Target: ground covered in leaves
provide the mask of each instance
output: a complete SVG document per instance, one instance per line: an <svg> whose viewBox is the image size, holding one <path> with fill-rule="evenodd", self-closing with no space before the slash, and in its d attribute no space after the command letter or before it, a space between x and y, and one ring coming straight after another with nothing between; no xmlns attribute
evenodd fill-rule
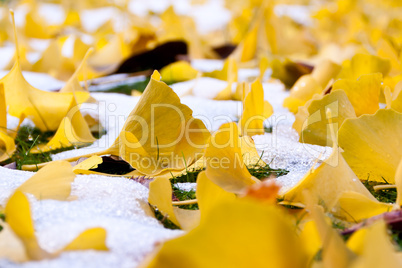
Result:
<svg viewBox="0 0 402 268"><path fill-rule="evenodd" d="M131 0L111 4L107 1L52 2L0 1L0 267L358 267L402 267L402 234L402 36L401 3L393 0L378 1L238 0L217 0L143 1Z"/></svg>

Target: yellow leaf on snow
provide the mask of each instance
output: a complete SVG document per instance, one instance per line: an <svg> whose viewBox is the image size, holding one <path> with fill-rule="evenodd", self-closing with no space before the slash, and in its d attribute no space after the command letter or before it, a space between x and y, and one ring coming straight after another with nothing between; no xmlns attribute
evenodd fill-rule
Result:
<svg viewBox="0 0 402 268"><path fill-rule="evenodd" d="M7 134L7 115L5 97L4 92L4 88L3 84L0 83L0 162L4 161L8 159L9 159L16 149L14 139Z"/></svg>
<svg viewBox="0 0 402 268"><path fill-rule="evenodd" d="M139 267L156 267L160 268L169 267L191 267L195 268L208 267L236 267L241 268L270 266L275 267L307 267L307 258L300 240L295 233L293 224L280 208L263 204L247 199L236 199L218 203L208 211L200 225L186 234L163 244L153 258L144 263Z"/></svg>
<svg viewBox="0 0 402 268"><path fill-rule="evenodd" d="M323 203L327 211L331 211L335 206L341 194L347 191L352 191L357 192L368 198L370 200L374 201L375 199L359 180L347 164L338 150L334 150L329 159L327 159L328 163L324 162L316 169L312 168L294 187L283 193L283 197L286 201L293 202L299 202L305 204L306 201L303 194L303 189L309 189L312 196L316 204ZM336 167L329 163L333 163L338 162Z"/></svg>
<svg viewBox="0 0 402 268"><path fill-rule="evenodd" d="M149 192L148 202L152 205L156 207L163 215L167 215L168 219L176 225L184 229L190 229L198 224L199 220L199 211L186 210L177 208L173 206L172 201L172 190L171 185L169 179L163 178L156 178L150 183Z"/></svg>
<svg viewBox="0 0 402 268"><path fill-rule="evenodd" d="M218 79L226 81L228 83L226 87L213 98L216 100L230 100L232 97L232 85L237 81L238 77L238 68L235 60L233 57L229 57L226 61L225 59L224 65L222 69L204 73L204 76Z"/></svg>
<svg viewBox="0 0 402 268"><path fill-rule="evenodd" d="M52 40L47 48L43 52L40 59L32 65L32 71L37 72L47 73L52 76L58 79L65 80L71 76L74 71L74 65L72 61L62 55L62 47L64 43L62 39L58 38L59 39Z"/></svg>
<svg viewBox="0 0 402 268"><path fill-rule="evenodd" d="M35 233L33 222L31 215L30 206L27 198L21 191L16 191L10 198L7 203L5 209L5 213L7 218L7 222L13 231L23 243L28 257L33 260L38 260L46 258L50 258L52 255L41 248L37 240Z"/></svg>
<svg viewBox="0 0 402 268"><path fill-rule="evenodd" d="M57 257L62 251L50 253L41 248L36 237L28 199L22 192L17 190L9 199L6 205L5 212L8 224L17 237L21 240L25 248L26 253L29 259L34 260L39 260ZM81 250L86 249L107 250L105 242L105 230L101 228L93 228L85 231L79 236L69 245L63 250Z"/></svg>
<svg viewBox="0 0 402 268"><path fill-rule="evenodd" d="M241 119L239 121L239 125L241 130L241 134L251 136L257 135L265 133L264 128L263 122L269 117L273 114L273 109L269 102L264 100L264 90L261 81L257 80L251 84L251 89L249 93L245 96L243 111Z"/></svg>
<svg viewBox="0 0 402 268"><path fill-rule="evenodd" d="M336 64L328 60L325 60L315 67L312 73L301 76L296 82L291 89L290 94L291 95L284 100L283 106L289 109L292 113L296 113L299 106L302 106L308 101L316 94L321 94L331 79L335 78L339 71L339 66Z"/></svg>
<svg viewBox="0 0 402 268"><path fill-rule="evenodd" d="M30 151L33 153L40 153L58 149L63 148L74 146L81 146L92 142L96 140L93 136L91 132L87 123L83 117L79 109L79 104L78 106L73 98L72 103L67 114L63 119L60 124L60 125L55 134L52 138L46 145L42 144L35 147ZM76 92L75 94L80 92Z"/></svg>
<svg viewBox="0 0 402 268"><path fill-rule="evenodd" d="M187 106L181 103L179 98L173 90L164 83L156 80L158 72L156 70L147 87L141 97L137 105L130 114L125 124L121 133L111 148L106 150L115 155L119 155L137 170L148 175L156 175L165 169L170 169L183 170L186 166L190 165L200 157L205 147L210 134L201 120L192 117L192 110Z"/></svg>
<svg viewBox="0 0 402 268"><path fill-rule="evenodd" d="M329 94L315 98L316 99L305 104L309 104L306 109L307 113L301 117L301 111L305 107L299 108L299 112L293 125L294 128L299 128L301 125L300 142L325 146L332 146L333 142L329 130L328 125L329 119L326 114L326 109L330 109L333 117L331 118L336 134L344 121L349 118L355 118L356 116L354 109L347 96L343 90L336 90L338 91L333 91Z"/></svg>
<svg viewBox="0 0 402 268"><path fill-rule="evenodd" d="M223 67L221 70L216 70L211 72L207 72L203 74L205 77L209 77L218 79L226 81L232 76L234 81L237 81L238 75L238 68L235 60L233 57L229 57L229 58L225 60Z"/></svg>
<svg viewBox="0 0 402 268"><path fill-rule="evenodd" d="M163 81L167 83L172 83L185 81L194 79L198 76L198 71L191 66L188 62L184 61L177 61L166 66L161 69L160 73Z"/></svg>
<svg viewBox="0 0 402 268"><path fill-rule="evenodd" d="M98 227L94 227L96 228L91 228L84 231L64 248L63 251L84 250L90 250L90 249L102 251L107 251L108 249L107 245L106 244L106 239L107 233L105 229Z"/></svg>
<svg viewBox="0 0 402 268"><path fill-rule="evenodd" d="M66 161L54 161L40 170L36 173L29 179L17 188L17 190L25 193L29 193L35 196L37 200L50 199L59 200L63 201L66 200L70 197L71 189L71 184L74 180L76 176L73 172L72 168L70 163Z"/></svg>
<svg viewBox="0 0 402 268"><path fill-rule="evenodd" d="M121 34L116 34L110 39L108 43L99 49L95 48L95 52L91 56L88 61L89 65L94 68L100 70L110 70L116 67L120 63L127 58L130 54L130 50L129 45L125 42L123 34L119 33Z"/></svg>
<svg viewBox="0 0 402 268"><path fill-rule="evenodd" d="M299 78L293 86L288 97L284 101L283 106L293 113L297 112L299 106L302 106L316 94L321 94L323 89L314 78L310 75L304 75Z"/></svg>
<svg viewBox="0 0 402 268"><path fill-rule="evenodd" d="M81 104L85 102L95 102L96 100L89 96L89 93L87 88L84 89L81 85L78 77L80 73L85 72L88 70L84 70L87 64L87 60L93 51L93 49L89 48L85 54L80 64L73 74L69 79L65 85L60 90L60 92L65 93L74 93L75 99L76 97L76 103ZM75 95L76 91L81 93L76 94ZM83 94L80 92L84 92L88 94Z"/></svg>
<svg viewBox="0 0 402 268"><path fill-rule="evenodd" d="M37 7L36 9L35 7L26 14L24 32L25 36L32 38L44 39L48 39L54 37L57 33L59 27L56 25L47 25L45 19L41 17L38 13Z"/></svg>
<svg viewBox="0 0 402 268"><path fill-rule="evenodd" d="M344 151L342 154L346 161L360 180L367 180L383 182L383 178L390 183L396 182L394 178L397 167L402 157L402 145L401 141L402 137L402 114L390 109L380 109L373 115L364 115L358 118L345 120L338 132L340 146Z"/></svg>
<svg viewBox="0 0 402 268"><path fill-rule="evenodd" d="M361 54L355 54L351 60L346 60L342 65L342 69L337 78L357 80L360 76L368 74L376 73L380 72L385 76L387 75L391 67L390 63L388 59L383 59L379 57L371 55Z"/></svg>
<svg viewBox="0 0 402 268"><path fill-rule="evenodd" d="M74 97L71 93L62 93L48 92L37 89L30 85L23 77L19 61L19 57L18 55L15 64L8 74L0 80L0 83L4 83L5 95L7 105L10 107L8 113L13 116L19 118L24 115L32 120L38 128L44 131L52 131L56 130L67 113L68 112ZM17 38L15 32L16 47L18 48ZM89 93L82 93L87 95Z"/></svg>
<svg viewBox="0 0 402 268"><path fill-rule="evenodd" d="M4 85L0 83L0 130L4 132L8 131L7 130L7 108L5 98L4 89Z"/></svg>
<svg viewBox="0 0 402 268"><path fill-rule="evenodd" d="M259 181L259 180L252 176L249 172L244 162L240 145L238 129L237 123L228 123L223 125L220 129L211 136L208 146L205 152L205 157L207 162L206 173L207 177L213 182L228 192L241 193L245 190L245 188Z"/></svg>
<svg viewBox="0 0 402 268"><path fill-rule="evenodd" d="M285 201L294 202L299 202L304 204L308 201L304 192L308 189L310 195L309 198L315 204L323 204L323 205L327 211L331 211L335 206L339 197L343 192L352 191L360 193L371 200L376 200L356 176L340 153L336 139L336 135L334 131L332 122L329 120L329 125L332 138L330 138L334 141L331 155L315 170L313 166L302 179L294 187L282 194ZM327 116L332 116L331 112L326 112Z"/></svg>
<svg viewBox="0 0 402 268"><path fill-rule="evenodd" d="M365 114L373 114L379 109L380 93L382 85L382 73L376 73L374 74L369 74L360 76L357 80L347 79L341 79L336 81L333 86L332 91L340 90L344 90L349 100L352 104L356 113L356 117Z"/></svg>

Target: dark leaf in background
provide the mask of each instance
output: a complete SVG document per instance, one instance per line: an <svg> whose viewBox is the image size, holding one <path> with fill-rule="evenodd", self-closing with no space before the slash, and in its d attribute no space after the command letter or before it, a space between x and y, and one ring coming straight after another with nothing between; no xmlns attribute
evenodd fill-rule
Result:
<svg viewBox="0 0 402 268"><path fill-rule="evenodd" d="M140 54L135 55L131 57L126 60L120 65L115 73L131 73L138 72L151 69L151 70L160 69L167 65L176 61L184 55L187 55L188 51L187 44L183 41L173 41L162 44L153 49Z"/></svg>
<svg viewBox="0 0 402 268"><path fill-rule="evenodd" d="M215 47L213 48L214 52L215 52L223 59L227 58L236 48L236 45L230 44L226 44L218 47Z"/></svg>
<svg viewBox="0 0 402 268"><path fill-rule="evenodd" d="M299 78L304 75L311 73L314 67L310 65L303 63L298 62L294 62L288 59L282 61L278 59L274 59L271 63L272 73L272 77L281 80L289 90Z"/></svg>
<svg viewBox="0 0 402 268"><path fill-rule="evenodd" d="M126 174L134 170L126 161L118 159L108 156L102 156L103 163L99 164L97 168L93 169L90 170L94 171L109 174L122 175Z"/></svg>

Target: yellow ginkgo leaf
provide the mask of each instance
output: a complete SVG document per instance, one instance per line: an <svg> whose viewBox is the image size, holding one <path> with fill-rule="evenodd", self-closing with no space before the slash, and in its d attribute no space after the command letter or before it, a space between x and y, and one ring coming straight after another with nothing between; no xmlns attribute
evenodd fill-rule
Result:
<svg viewBox="0 0 402 268"><path fill-rule="evenodd" d="M180 226L180 224L176 217L173 209L172 200L172 189L169 179L159 178L154 180L150 183L149 192L148 202L152 205L158 208L158 209L162 214L167 215L168 219L178 226Z"/></svg>
<svg viewBox="0 0 402 268"><path fill-rule="evenodd" d="M63 119L60 124L60 125L55 134L49 142L45 145L41 144L35 147L30 151L33 153L40 153L58 149L63 148L74 146L81 146L92 142L96 140L93 136L91 132L87 123L80 112L79 107L73 98L72 104L67 114Z"/></svg>
<svg viewBox="0 0 402 268"><path fill-rule="evenodd" d="M399 58L398 53L395 48L391 45L389 41L384 39L381 39L377 44L377 48L376 48L378 56L384 59L388 59L390 62L391 67L389 73L392 76L397 75L401 72L402 68L401 62L400 62Z"/></svg>
<svg viewBox="0 0 402 268"><path fill-rule="evenodd" d="M328 163L324 162L316 169L312 168L294 187L283 193L283 197L286 201L295 202L299 202L305 204L306 201L303 194L303 189L309 189L310 192L316 204L323 204L328 211L334 208L340 195L346 191L354 191L359 193L371 200L375 201L375 199L355 175L341 155L338 150L334 150L329 159L327 159ZM330 164L338 162L336 166Z"/></svg>
<svg viewBox="0 0 402 268"><path fill-rule="evenodd" d="M26 252L29 259L38 260L51 257L52 255L44 250L40 247L36 237L33 222L31 215L30 206L27 197L20 191L16 191L10 198L6 204L5 213L7 218L7 222L13 231L23 243L25 247Z"/></svg>
<svg viewBox="0 0 402 268"><path fill-rule="evenodd" d="M237 81L238 77L238 68L235 60L233 57L229 57L224 63L224 67L220 70L216 70L211 72L204 73L204 77L205 76L218 79L227 81L227 86L217 94L214 98L216 100L230 100L232 97L232 85Z"/></svg>
<svg viewBox="0 0 402 268"><path fill-rule="evenodd" d="M36 72L40 72L47 73L54 77L58 79L65 80L71 76L74 71L74 66L73 62L69 59L63 56L62 53L63 40L60 38L51 41L49 45L43 52L40 59L32 65L32 71Z"/></svg>
<svg viewBox="0 0 402 268"><path fill-rule="evenodd" d="M77 10L69 9L66 12L66 17L64 21L63 26L69 26L79 28L81 27L81 21L79 12Z"/></svg>
<svg viewBox="0 0 402 268"><path fill-rule="evenodd" d="M0 162L4 161L10 158L15 151L16 149L14 139L10 136L8 135L7 130L7 113L6 108L7 108L5 100L4 88L3 84L0 83Z"/></svg>
<svg viewBox="0 0 402 268"><path fill-rule="evenodd" d="M340 195L338 202L337 212L337 216L343 218L348 221L353 222L358 222L369 218L392 210L393 206L394 205L390 204L382 203L359 193L350 191L346 191Z"/></svg>
<svg viewBox="0 0 402 268"><path fill-rule="evenodd" d="M201 212L201 221L207 215L208 215L210 210L214 208L215 205L221 202L226 201L234 200L236 198L235 194L226 191L214 183L209 179L203 170L197 177L197 184L196 195L198 202L199 208Z"/></svg>
<svg viewBox="0 0 402 268"><path fill-rule="evenodd" d="M123 34L115 34L106 45L99 49L95 48L95 52L91 56L88 61L89 65L94 68L100 70L107 70L115 68L124 60L130 55L130 51L129 44L125 42Z"/></svg>
<svg viewBox="0 0 402 268"><path fill-rule="evenodd" d="M319 96L310 102L306 103L307 108L306 110L306 114L302 116L303 107L299 108L299 112L296 116L296 120L293 126L297 130L301 125L300 142L314 144L324 146L332 146L333 144L331 136L328 129L329 123L329 118L327 118L326 111L329 107L331 111L332 116L331 120L336 133L346 118L355 118L356 116L354 109L347 96L343 90L338 90L324 96Z"/></svg>
<svg viewBox="0 0 402 268"><path fill-rule="evenodd" d="M330 60L323 60L314 68L311 74L311 75L324 90L327 87L329 82L336 77L341 69L341 68L342 67L335 63Z"/></svg>
<svg viewBox="0 0 402 268"><path fill-rule="evenodd" d="M266 57L262 57L259 62L259 69L260 73L258 79L262 82L264 82L264 75L266 71L269 67L269 59Z"/></svg>
<svg viewBox="0 0 402 268"><path fill-rule="evenodd" d="M113 145L109 150L112 154L119 155L137 170L148 175L152 174L156 175L164 169L171 169L182 170L200 157L205 147L210 134L201 120L192 117L192 110L187 106L181 103L179 98L173 90L164 83L154 79L155 75L159 73L155 71L153 76L147 87L141 97L137 105L130 114L125 124L121 133ZM125 135L129 133L132 135Z"/></svg>
<svg viewBox="0 0 402 268"><path fill-rule="evenodd" d="M299 236L303 242L304 250L306 251L310 261L315 257L317 253L321 248L322 245L320 236L317 229L315 222L311 220L308 220L303 226Z"/></svg>
<svg viewBox="0 0 402 268"><path fill-rule="evenodd" d="M389 71L391 66L389 60L380 58L376 56L364 54L357 54L350 60L345 61L342 65L342 69L338 76L338 78L346 79L357 80L360 76L368 74L376 73L381 72L385 77Z"/></svg>
<svg viewBox="0 0 402 268"><path fill-rule="evenodd" d="M242 193L246 187L260 181L252 176L249 172L244 162L238 136L239 136L237 123L226 123L219 130L212 135L205 153L205 157L207 162L206 175L210 180L228 192L237 193Z"/></svg>
<svg viewBox="0 0 402 268"><path fill-rule="evenodd" d="M259 155L254 142L252 138L248 136L240 136L239 139L240 147L242 154L244 164L248 167L251 166L257 167L260 166L266 166L267 164L261 159L261 155Z"/></svg>
<svg viewBox="0 0 402 268"><path fill-rule="evenodd" d="M218 79L226 81L230 79L232 76L234 81L237 81L238 75L238 68L235 59L232 57L227 58L225 61L222 69L204 73L204 76Z"/></svg>
<svg viewBox="0 0 402 268"><path fill-rule="evenodd" d="M4 85L0 83L0 131L6 132L7 130L7 108L5 98L4 89Z"/></svg>
<svg viewBox="0 0 402 268"><path fill-rule="evenodd" d="M24 115L32 120L38 128L44 131L52 131L56 130L67 113L68 112L74 97L71 93L62 93L48 92L37 89L30 85L23 77L19 61L19 57L18 55L15 64L8 74L0 80L0 83L4 83L5 96L7 104L9 107L8 113L13 116L20 118ZM16 47L18 48L17 38L15 32Z"/></svg>
<svg viewBox="0 0 402 268"><path fill-rule="evenodd" d="M391 108L401 113L402 113L402 84L400 83L398 83L394 90L393 94L392 95Z"/></svg>
<svg viewBox="0 0 402 268"><path fill-rule="evenodd" d="M16 149L14 139L5 133L1 130L0 131L0 162L4 161L10 158L15 151Z"/></svg>
<svg viewBox="0 0 402 268"><path fill-rule="evenodd" d="M191 58L210 58L214 56L210 49L207 45L203 44L203 41L197 32L196 24L193 18L189 16L185 16L176 14L173 6L169 6L160 16L162 22L159 28L158 43L163 43L168 41L177 40L184 40L188 43L189 49L189 54Z"/></svg>
<svg viewBox="0 0 402 268"><path fill-rule="evenodd" d="M87 92L88 90L82 87L78 78L79 73L83 72L86 64L87 64L87 60L93 51L93 49L89 48L82 59L81 63L80 64L76 69L74 73L69 79L65 85L60 90L60 92L64 92L64 93L68 92L71 93L81 91L85 91ZM82 99L84 100L78 100L76 101L80 104L87 100Z"/></svg>
<svg viewBox="0 0 402 268"><path fill-rule="evenodd" d="M98 227L94 228L91 228L84 231L64 248L63 251L84 250L90 250L90 249L102 251L107 251L108 249L107 245L106 244L106 237L107 233L105 229Z"/></svg>
<svg viewBox="0 0 402 268"><path fill-rule="evenodd" d="M290 92L290 96L285 99L283 105L284 107L288 108L291 112L296 113L299 106L302 106L316 94L321 94L328 84L331 79L335 78L339 71L339 66L336 64L328 60L325 60L316 66L311 74L304 75L300 77L292 87Z"/></svg>
<svg viewBox="0 0 402 268"><path fill-rule="evenodd" d="M401 267L402 261L390 239L389 235L387 233L387 228L385 223L383 220L379 220L367 229L365 236L361 236L362 241L361 244L363 248L359 250L363 253L350 267L355 268L365 268L386 267L390 267L394 268Z"/></svg>
<svg viewBox="0 0 402 268"><path fill-rule="evenodd" d="M258 24L257 24L248 32L243 40L239 45L237 49L241 51L239 59L240 62L248 62L254 59L256 55L257 50L258 34L260 28Z"/></svg>
<svg viewBox="0 0 402 268"><path fill-rule="evenodd" d="M179 61L172 63L162 68L160 72L163 81L164 81L169 84L177 82L187 81L188 80L194 79L198 76L198 71L191 66L188 62L184 61Z"/></svg>
<svg viewBox="0 0 402 268"><path fill-rule="evenodd" d="M342 154L346 161L360 180L367 180L383 182L385 180L390 183L394 183L396 171L398 165L402 157L401 143L402 133L402 114L390 109L380 109L373 115L364 115L358 118L345 120L338 132L339 138L339 145L344 151Z"/></svg>
<svg viewBox="0 0 402 268"><path fill-rule="evenodd" d="M347 267L351 264L355 257L355 256L346 246L339 234L328 223L325 217L324 212L322 207L314 204L312 200L307 200L307 208L309 209L311 217L314 221L319 235L321 240L322 247L322 251L323 267ZM308 190L304 195L309 195ZM307 196L306 199L310 199Z"/></svg>
<svg viewBox="0 0 402 268"><path fill-rule="evenodd" d="M60 201L66 200L69 198L71 191L71 184L74 180L76 175L73 173L72 168L70 163L66 161L54 161L36 173L29 179L16 189L22 192L31 194L35 196L37 200L49 199L62 200Z"/></svg>
<svg viewBox="0 0 402 268"><path fill-rule="evenodd" d="M163 215L167 215L167 218L176 225L184 229L191 229L197 225L199 221L199 211L196 211L181 209L173 206L172 201L172 190L171 185L169 179L163 178L156 178L150 183L149 192L148 202L152 205L156 207Z"/></svg>
<svg viewBox="0 0 402 268"><path fill-rule="evenodd" d="M364 114L374 114L379 108L379 100L382 83L382 73L376 73L374 74L369 74L360 76L357 81L349 79L341 79L336 81L333 86L332 91L340 90L344 90L346 94L353 106L357 116Z"/></svg>
<svg viewBox="0 0 402 268"><path fill-rule="evenodd" d="M25 23L24 32L25 36L32 38L44 39L48 39L54 37L57 33L59 27L56 25L47 25L45 19L41 17L38 13L37 8L33 8L31 11L26 14L25 19Z"/></svg>
<svg viewBox="0 0 402 268"><path fill-rule="evenodd" d="M348 248L356 254L358 255L362 255L364 247L365 238L367 234L367 228L361 228L353 233L349 238L346 243Z"/></svg>
<svg viewBox="0 0 402 268"><path fill-rule="evenodd" d="M28 199L22 192L17 190L9 199L6 205L5 211L8 224L17 237L20 239L24 246L28 258L32 260L39 260L57 257L62 251L50 253L40 247L35 232ZM63 250L77 250L86 249L107 250L105 243L105 237L106 239L105 231L101 228L95 228L93 229L89 229L85 231L69 245Z"/></svg>
<svg viewBox="0 0 402 268"><path fill-rule="evenodd" d="M268 265L274 267L307 267L307 258L300 240L297 236L293 225L287 215L278 207L265 205L248 199L235 199L235 200L218 203L208 211L199 226L184 235L164 243L153 257L139 267L156 267L160 268L169 267L209 267L213 268L218 267L264 267Z"/></svg>
<svg viewBox="0 0 402 268"><path fill-rule="evenodd" d="M287 97L284 101L283 106L289 109L290 112L296 113L299 106L302 106L316 94L320 94L323 89L314 78L310 75L304 75L299 78L293 86L290 92L290 96Z"/></svg>
<svg viewBox="0 0 402 268"><path fill-rule="evenodd" d="M257 80L251 84L251 90L246 96L244 100L244 104L242 116L239 121L239 125L241 130L241 134L251 136L257 135L265 133L264 128L263 122L269 117L273 114L273 110L272 106L268 102L264 100L264 92L263 87L260 81Z"/></svg>
<svg viewBox="0 0 402 268"><path fill-rule="evenodd" d="M376 200L356 176L342 156L336 142L336 135L331 121L332 113L327 111L326 114L330 119L329 123L331 138L334 141L331 155L317 169L311 168L303 178L292 188L283 193L283 197L285 201L294 202L299 202L303 204L307 203L305 191L309 190L309 199L316 204L320 204L324 206L326 210L331 211L335 206L340 195L346 191L354 191L360 193L370 199Z"/></svg>

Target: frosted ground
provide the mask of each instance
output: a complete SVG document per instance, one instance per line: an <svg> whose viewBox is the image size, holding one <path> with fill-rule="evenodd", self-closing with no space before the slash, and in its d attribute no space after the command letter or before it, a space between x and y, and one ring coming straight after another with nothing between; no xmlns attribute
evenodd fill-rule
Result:
<svg viewBox="0 0 402 268"><path fill-rule="evenodd" d="M107 229L107 244L109 252L86 251L76 252L64 252L56 259L17 264L0 258L0 267L136 267L143 259L159 243L182 234L182 231L166 229L153 217L147 202L148 189L142 185L124 178L92 175L83 176L78 175L72 185L72 195L77 196L76 200L68 202L50 200L38 201L34 198L30 198L37 236L42 247L47 250L54 251L61 248L85 229L98 226ZM282 102L288 94L281 84L273 81L264 84L265 98L273 106L275 113L265 124L273 126L273 132L253 137L259 152L264 154L262 159L275 168L283 168L289 170L289 174L276 179L285 189L296 184L316 161L317 157L324 159L330 154L331 148L305 145L298 142L298 135L291 127L295 116L282 107ZM193 91L195 96L185 96L188 89L194 85L195 81L188 81L171 86L181 98L182 102L192 108L194 116L203 120L209 130L214 131L223 123L238 119L242 110L241 103L234 101L217 101L206 99L227 86L225 82L209 78L200 78ZM68 151L53 155L53 159L60 159L103 150L112 144L123 126L125 120L140 98L112 93L93 93L92 95L99 103L82 106L82 112L97 116L108 133L89 147ZM226 23L230 19L230 15L223 7L221 1L209 1L203 6L191 6L188 1L132 1L129 8L133 13L140 14L148 11L161 11L173 3L178 13L191 14L195 19L200 30L206 32ZM34 173L7 169L0 166L0 205L4 205L13 191ZM64 83L44 74L23 73L29 82L40 89L49 90L60 88ZM102 23L114 14L114 9L91 10L84 16L88 29ZM306 10L299 7L289 7L283 6L276 11L281 14L289 14L304 23L308 23ZM194 67L202 71L209 71L223 67L221 61L196 60L191 63ZM240 69L239 74L240 80L245 80L251 76L255 76L258 70L248 70ZM57 7L50 5L47 8L53 12L43 12L51 20L59 19ZM0 49L0 56L8 56L12 50L12 46ZM16 126L17 120L10 117L8 127ZM195 187L194 183L180 186L187 189ZM16 12L17 20L25 10L21 9ZM34 60L37 55L33 54L29 59ZM89 20L92 16L101 20ZM45 48L47 44L37 44ZM2 71L0 77L8 72ZM65 53L70 53L67 47Z"/></svg>

